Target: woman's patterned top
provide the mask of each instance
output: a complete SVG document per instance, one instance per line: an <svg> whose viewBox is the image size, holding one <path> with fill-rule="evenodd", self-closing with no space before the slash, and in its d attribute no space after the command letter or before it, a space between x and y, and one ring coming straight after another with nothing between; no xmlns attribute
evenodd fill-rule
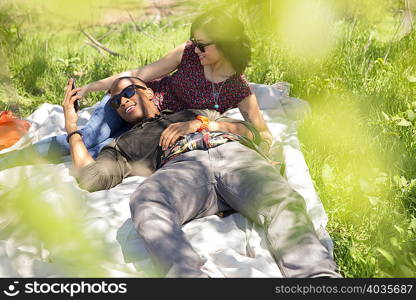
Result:
<svg viewBox="0 0 416 300"><path fill-rule="evenodd" d="M155 92L155 96L153 100L160 110L169 109L175 111L180 111L184 109L216 109L218 112L223 113L228 110L237 107L241 101L252 93L244 75L233 75L224 81L213 84L216 92L220 91L217 106L214 100L213 93L212 82L206 79L204 73L204 69L200 62L198 55L195 52L195 44L188 43L185 47L181 62L174 74L165 76L161 79L148 82L148 86Z"/></svg>

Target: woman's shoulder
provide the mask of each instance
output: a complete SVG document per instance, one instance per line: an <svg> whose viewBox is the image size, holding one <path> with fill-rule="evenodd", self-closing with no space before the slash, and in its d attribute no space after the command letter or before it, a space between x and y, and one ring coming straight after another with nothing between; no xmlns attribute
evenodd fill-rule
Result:
<svg viewBox="0 0 416 300"><path fill-rule="evenodd" d="M245 75L243 74L238 75L237 73L230 78L230 85L228 88L234 95L240 97L244 98L248 96L252 93L250 88L249 83Z"/></svg>
<svg viewBox="0 0 416 300"><path fill-rule="evenodd" d="M189 40L185 42L185 50L183 51L188 52L194 53L195 47L196 47L194 43L191 41Z"/></svg>
<svg viewBox="0 0 416 300"><path fill-rule="evenodd" d="M230 80L231 85L240 87L241 88L249 88L249 83L245 75L243 74L237 75L239 74L233 74L235 75L231 76L229 82Z"/></svg>

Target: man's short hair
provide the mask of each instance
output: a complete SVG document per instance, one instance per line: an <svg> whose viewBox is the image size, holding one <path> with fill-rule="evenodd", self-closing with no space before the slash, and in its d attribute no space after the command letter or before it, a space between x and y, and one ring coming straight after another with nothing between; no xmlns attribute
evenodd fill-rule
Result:
<svg viewBox="0 0 416 300"><path fill-rule="evenodd" d="M138 84L143 86L146 87L147 87L145 81L138 77L132 76L122 76L124 77L120 77L114 80L108 92L108 93L112 94L111 93L116 87L121 80L128 79L134 84Z"/></svg>

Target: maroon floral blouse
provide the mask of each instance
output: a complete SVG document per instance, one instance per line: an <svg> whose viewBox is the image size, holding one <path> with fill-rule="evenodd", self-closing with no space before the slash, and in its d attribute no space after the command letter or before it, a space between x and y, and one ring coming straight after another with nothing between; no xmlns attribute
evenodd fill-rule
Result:
<svg viewBox="0 0 416 300"><path fill-rule="evenodd" d="M165 76L161 79L148 82L148 86L154 91L155 95L153 100L160 110L169 109L175 111L180 111L184 109L215 109L221 113L238 106L239 102L251 94L252 94L247 81L244 75L234 75L224 81L218 83L214 83L214 89L216 92L220 91L218 95L217 106L214 100L212 82L206 79L204 73L204 69L199 60L198 56L195 52L195 44L187 44L184 51L181 62L174 74Z"/></svg>

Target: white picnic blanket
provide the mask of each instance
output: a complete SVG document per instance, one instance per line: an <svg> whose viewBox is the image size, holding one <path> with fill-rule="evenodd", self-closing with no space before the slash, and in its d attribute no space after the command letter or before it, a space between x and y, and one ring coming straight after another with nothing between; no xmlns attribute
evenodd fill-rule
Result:
<svg viewBox="0 0 416 300"><path fill-rule="evenodd" d="M107 271L107 276L116 277L151 277L153 266L140 238L133 227L130 216L129 196L145 177L132 177L125 179L123 183L110 190L89 193L79 189L74 179L70 174L71 163L69 158L62 164L19 167L0 172L0 199L3 192L12 190L18 183L19 178L36 185L46 184L51 187L42 193L43 200L54 205L57 210L63 210L68 193L75 194L82 209L83 226L100 233L96 235L105 246L109 259L104 266ZM202 270L212 277L283 277L267 248L262 228L236 213L224 218L215 215L194 220L184 225L183 229L195 250L207 261ZM290 185L304 197L309 214L321 240L332 253L332 242L326 231L327 217L321 202L315 190L297 138L297 123L311 110L305 101L288 96L288 86L282 83L272 86L250 84L253 90L274 137L276 147L281 147L282 158L286 166L285 175ZM0 214L0 277L41 277L76 276L54 260L53 250L46 248L42 241L34 239L28 231L23 237L16 226L11 226L10 220ZM58 105L44 104L27 118L32 124L28 134L12 147L2 152L21 148L30 143L52 135L64 133L64 120L62 108ZM95 107L91 107L81 110L79 123L81 127L89 118ZM230 110L227 115L238 118L242 118L238 110Z"/></svg>

